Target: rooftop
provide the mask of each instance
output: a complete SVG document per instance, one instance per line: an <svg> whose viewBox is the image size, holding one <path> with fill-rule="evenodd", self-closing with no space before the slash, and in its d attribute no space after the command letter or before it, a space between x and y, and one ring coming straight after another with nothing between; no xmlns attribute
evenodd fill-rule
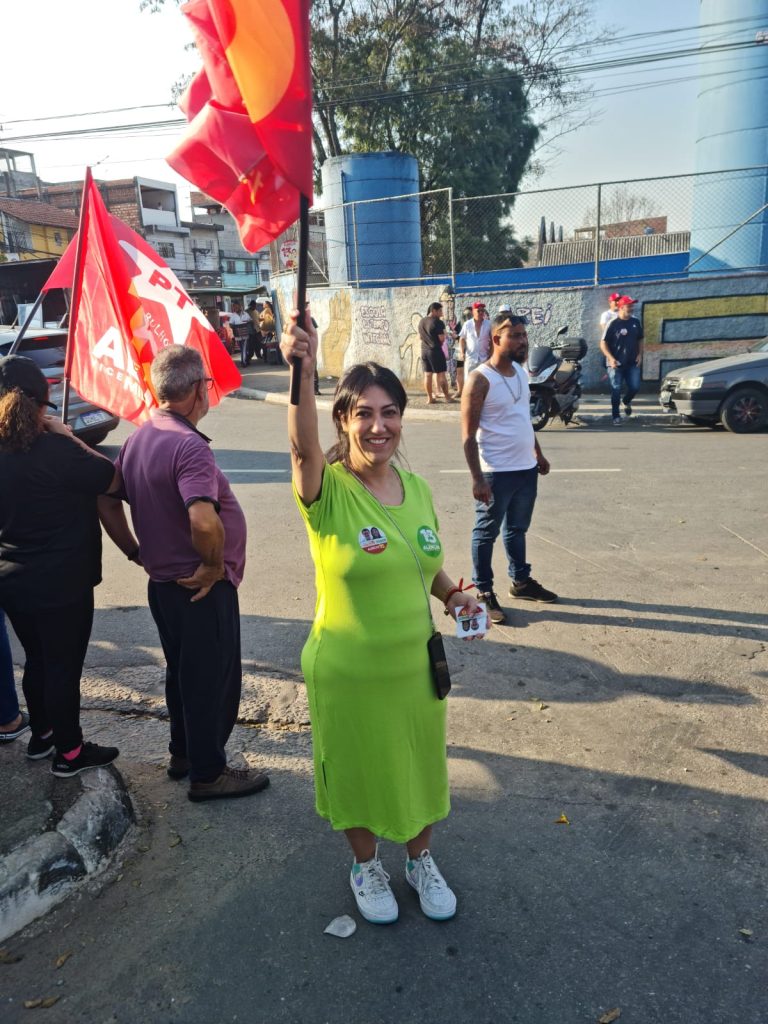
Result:
<svg viewBox="0 0 768 1024"><path fill-rule="evenodd" d="M79 222L78 217L72 212L55 207L50 204L33 200L6 198L0 198L0 212L29 224L77 229Z"/></svg>

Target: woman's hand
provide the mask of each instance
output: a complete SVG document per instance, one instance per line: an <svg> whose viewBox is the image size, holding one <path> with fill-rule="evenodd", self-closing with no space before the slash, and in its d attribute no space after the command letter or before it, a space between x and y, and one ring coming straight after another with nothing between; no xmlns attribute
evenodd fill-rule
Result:
<svg viewBox="0 0 768 1024"><path fill-rule="evenodd" d="M44 430L53 434L59 434L70 437L74 437L71 427L60 419L51 415L45 415L42 419L42 424Z"/></svg>
<svg viewBox="0 0 768 1024"><path fill-rule="evenodd" d="M290 325L281 334L280 349L285 359L291 366L291 360L297 358L301 360L301 376L307 378L313 378L318 346L318 338L316 329L312 324L310 311L308 306L305 316L305 329L298 327L297 322L299 315L298 310L293 310L290 315Z"/></svg>
<svg viewBox="0 0 768 1024"><path fill-rule="evenodd" d="M450 616L456 621L459 613L469 616L478 616L482 614L478 601L472 596L465 591L452 594L446 603L446 608ZM477 639L481 639L484 634L490 627L490 623L487 614L485 614L485 628L482 635L477 635L464 638L470 640Z"/></svg>

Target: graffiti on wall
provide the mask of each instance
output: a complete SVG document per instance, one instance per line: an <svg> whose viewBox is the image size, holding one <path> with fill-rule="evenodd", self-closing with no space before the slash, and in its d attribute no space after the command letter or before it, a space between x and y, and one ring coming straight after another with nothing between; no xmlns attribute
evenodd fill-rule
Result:
<svg viewBox="0 0 768 1024"><path fill-rule="evenodd" d="M745 317L768 315L768 295L764 294L734 295L644 302L641 310L645 339L643 362L643 379L650 381L660 380L662 373L662 363L669 361L702 361L721 356L735 355L747 351L755 341L762 337L763 331L749 337L717 338L716 324L725 334L742 333L738 329L731 331L727 330L729 318L738 318L742 324ZM692 325L687 330L691 340L675 341L665 340L665 324L677 323L683 319ZM705 338L697 337L698 326L705 327Z"/></svg>
<svg viewBox="0 0 768 1024"><path fill-rule="evenodd" d="M355 312L357 342L363 346L380 347L388 347L390 343L390 326L387 314L387 307L383 305L369 305L357 305Z"/></svg>
<svg viewBox="0 0 768 1024"><path fill-rule="evenodd" d="M344 368L344 358L352 336L352 318L350 293L347 289L336 291L328 303L329 322L320 339L320 364L325 374L336 377L341 376Z"/></svg>
<svg viewBox="0 0 768 1024"><path fill-rule="evenodd" d="M406 336L399 350L400 360L400 380L407 382L420 376L422 371L420 354L421 342L418 332L418 327L423 315L415 311L411 317L411 329Z"/></svg>
<svg viewBox="0 0 768 1024"><path fill-rule="evenodd" d="M524 306L512 307L515 314L519 316L525 316L528 320L529 324L535 326L544 326L548 325L552 317L552 306L550 302L546 307L538 306Z"/></svg>

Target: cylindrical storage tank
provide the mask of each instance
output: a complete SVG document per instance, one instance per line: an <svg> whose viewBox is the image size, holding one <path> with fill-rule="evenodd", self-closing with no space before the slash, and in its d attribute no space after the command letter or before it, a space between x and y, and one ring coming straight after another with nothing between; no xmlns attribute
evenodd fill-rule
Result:
<svg viewBox="0 0 768 1024"><path fill-rule="evenodd" d="M746 48L704 55L701 63L697 113L696 170L699 175L694 181L691 245L691 272L765 267L768 263L768 210L739 226L768 201L768 176L764 170L735 171L768 164L768 0L700 0L700 42L703 47L739 42L750 43ZM734 168L734 174L704 173L719 172Z"/></svg>
<svg viewBox="0 0 768 1024"><path fill-rule="evenodd" d="M375 286L416 279L422 275L420 206L418 162L413 156L396 152L350 154L331 158L321 166L330 282L345 281Z"/></svg>

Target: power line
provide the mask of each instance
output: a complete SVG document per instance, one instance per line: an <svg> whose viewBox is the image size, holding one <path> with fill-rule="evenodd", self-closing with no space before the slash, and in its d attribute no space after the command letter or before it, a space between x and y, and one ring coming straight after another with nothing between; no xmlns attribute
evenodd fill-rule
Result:
<svg viewBox="0 0 768 1024"><path fill-rule="evenodd" d="M624 56L634 53L627 45L630 41L653 39L660 37L667 38L671 36L748 23L762 22L762 17L755 15L699 25L683 26L665 30L655 30L625 35L618 42ZM174 106L174 103L162 103L144 104L76 113L68 113L41 117L19 118L3 121L2 125L30 124L52 121L64 120L141 110L160 109ZM617 45L617 40L611 39L605 42L598 40L585 41L579 44L565 44L550 51L550 57L564 51L571 53L582 50ZM368 84L377 84L380 76L368 76L363 78L349 79L340 79L333 84L332 88L337 89ZM466 60L450 64L441 65L441 72L466 68ZM42 136L18 136L5 141L12 141L16 139L44 137ZM417 77L422 73L417 71L411 76L404 77ZM750 40L742 45L750 45L754 42ZM182 123L176 121L168 123Z"/></svg>
<svg viewBox="0 0 768 1024"><path fill-rule="evenodd" d="M734 53L757 45L753 40L658 52L638 56L614 57L602 61L566 66L560 72L567 77L594 74L609 70L617 70L722 53ZM332 108L411 99L421 96L445 94L466 89L476 89L517 79L534 77L535 73L523 71L488 75L475 79L453 80L428 84L420 88L399 89L346 99L325 101L316 105L323 108ZM167 120L60 130L54 132L12 136L0 139L0 143L55 140L80 137L103 138L110 134L148 133L187 125L186 119L180 117Z"/></svg>

